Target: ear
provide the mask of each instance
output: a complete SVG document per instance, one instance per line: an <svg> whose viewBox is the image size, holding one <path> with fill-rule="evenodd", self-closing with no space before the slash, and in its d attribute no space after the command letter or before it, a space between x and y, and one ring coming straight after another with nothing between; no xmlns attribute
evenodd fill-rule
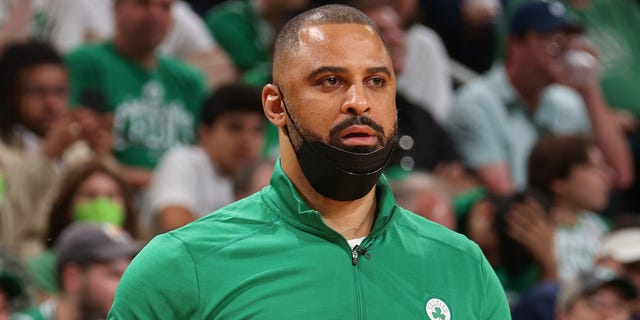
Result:
<svg viewBox="0 0 640 320"><path fill-rule="evenodd" d="M286 114L280 93L277 86L273 84L268 84L263 88L262 95L262 100L263 108L265 115L269 121L273 124L278 127L283 127L286 123Z"/></svg>
<svg viewBox="0 0 640 320"><path fill-rule="evenodd" d="M67 263L63 268L61 277L62 283L63 288L60 288L65 292L71 294L76 294L80 291L82 287L83 277L83 271L80 266L74 263Z"/></svg>

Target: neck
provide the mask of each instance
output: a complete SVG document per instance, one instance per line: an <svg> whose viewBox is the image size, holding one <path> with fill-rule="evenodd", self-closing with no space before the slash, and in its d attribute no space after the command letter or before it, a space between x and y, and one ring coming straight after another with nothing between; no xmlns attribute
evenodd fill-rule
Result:
<svg viewBox="0 0 640 320"><path fill-rule="evenodd" d="M536 73L531 70L526 70L526 63L511 63L507 62L505 65L505 70L509 81L521 98L528 104L531 109L535 109L538 106L542 92L549 84L548 82L542 80L537 77L531 75Z"/></svg>
<svg viewBox="0 0 640 320"><path fill-rule="evenodd" d="M128 42L120 36L116 35L113 42L115 47L117 51L128 59L133 61L145 67L150 68L154 66L156 61L155 54L155 50L150 50L133 45L128 45Z"/></svg>
<svg viewBox="0 0 640 320"><path fill-rule="evenodd" d="M566 203L559 203L553 207L553 219L557 225L566 225L570 226L574 225L577 221L581 210L574 207Z"/></svg>
<svg viewBox="0 0 640 320"><path fill-rule="evenodd" d="M337 201L323 196L317 193L306 179L296 159L295 154L288 141L281 141L281 146L284 142L289 145L281 148L281 164L283 170L292 182L306 203L313 209L319 212L325 224L343 236L346 240L367 236L370 232L374 224L376 212L376 202L375 187L366 195L359 199L352 201Z"/></svg>
<svg viewBox="0 0 640 320"><path fill-rule="evenodd" d="M75 299L66 294L64 294L57 298L56 304L55 315L55 319L66 319L73 320L80 319L80 315L76 306L77 305Z"/></svg>

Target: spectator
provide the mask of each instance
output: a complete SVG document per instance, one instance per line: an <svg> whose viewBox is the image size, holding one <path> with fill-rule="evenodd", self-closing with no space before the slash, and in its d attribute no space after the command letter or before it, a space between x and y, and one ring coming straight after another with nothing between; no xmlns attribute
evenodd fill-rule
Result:
<svg viewBox="0 0 640 320"><path fill-rule="evenodd" d="M567 69L566 56L568 51L586 47L575 35L579 28L567 15L563 5L556 1L532 1L523 6L515 13L510 25L510 33L507 43L507 55L505 63L497 65L486 75L461 89L448 121L450 132L459 146L467 164L475 170L480 180L492 194L506 195L526 187L526 158L532 146L542 133L585 133L590 131L615 174L614 187L624 189L632 183L634 175L629 148L625 140L621 129L613 119L612 114L602 97L595 76L585 77ZM568 84L569 88L556 84Z"/></svg>
<svg viewBox="0 0 640 320"><path fill-rule="evenodd" d="M596 264L614 271L619 276L628 278L633 283L636 288L640 288L640 246L637 245L640 243L640 228L636 227L629 227L614 231L606 236L602 241L600 246L597 251L596 260ZM632 311L635 319L640 319L640 300L636 298L632 304Z"/></svg>
<svg viewBox="0 0 640 320"><path fill-rule="evenodd" d="M129 234L113 225L77 223L71 225L63 231L55 245L56 267L57 280L61 289L59 295L44 302L39 306L19 315L19 319L105 319L108 311L112 303L116 288L122 275L132 259L142 247L141 243L133 240Z"/></svg>
<svg viewBox="0 0 640 320"><path fill-rule="evenodd" d="M627 320L631 319L630 301L636 297L636 290L630 282L623 278L618 278L612 273L607 270L595 270L589 273L584 273L572 280L562 284L557 300L556 311L556 319L561 320L587 320L614 319Z"/></svg>
<svg viewBox="0 0 640 320"><path fill-rule="evenodd" d="M579 272L592 270L594 263L596 250L602 239L609 230L608 226L598 214L606 207L611 189L610 169L606 163L601 151L592 140L579 136L556 136L541 139L534 147L529 158L528 165L529 186L540 193L540 196L549 200L551 206L550 217L555 226L554 239L554 251L556 256L558 277L563 281L576 276ZM527 225L521 225L523 233L527 230Z"/></svg>
<svg viewBox="0 0 640 320"><path fill-rule="evenodd" d="M90 110L83 108L72 111L68 110L67 100L69 83L67 71L62 59L52 47L44 43L34 42L27 42L9 46L0 59L0 148L7 188L5 198L0 208L2 219L0 237L5 244L25 258L30 257L39 252L37 234L43 234L46 211L54 192L59 173L75 163L93 156L102 156L109 153L110 145L110 136L106 123Z"/></svg>
<svg viewBox="0 0 640 320"><path fill-rule="evenodd" d="M309 2L308 0L259 0L255 1L243 0L229 0L214 7L206 13L205 20L211 34L226 51L241 74L242 78L246 83L257 86L261 86L271 81L271 54L274 38L277 33L284 23L307 6Z"/></svg>
<svg viewBox="0 0 640 320"><path fill-rule="evenodd" d="M183 59L191 63L204 72L210 86L214 88L221 84L235 80L237 75L231 61L224 51L218 46L210 35L202 19L183 0L173 0L171 10L173 23L158 48L158 53ZM37 10L40 16L50 21L48 22L51 34L47 36L60 50L67 52L88 41L104 40L113 37L114 31L114 17L113 12L114 0L58 0L45 6L40 6Z"/></svg>
<svg viewBox="0 0 640 320"><path fill-rule="evenodd" d="M200 107L206 91L202 74L178 61L155 54L156 50L167 33L171 22L171 0L151 0L146 2L134 0L116 0L114 4L115 34L112 41L81 47L69 54L67 59L72 81L71 100L73 104L88 104L113 116L113 153L121 165L118 170L127 181L138 190L145 189L151 178L151 171L168 148L177 144L194 142Z"/></svg>
<svg viewBox="0 0 640 320"><path fill-rule="evenodd" d="M178 146L169 150L155 170L149 193L150 208L161 232L170 231L198 218L206 215L234 201L233 177L259 157L264 138L265 119L261 103L261 94L258 89L241 84L224 85L207 99L203 107L198 135L198 144L194 146Z"/></svg>
<svg viewBox="0 0 640 320"><path fill-rule="evenodd" d="M442 225L452 230L456 230L457 226L456 216L452 206L452 197L446 184L436 177L425 172L414 171L399 179L391 184L394 195L399 205L417 214Z"/></svg>
<svg viewBox="0 0 640 320"><path fill-rule="evenodd" d="M398 76L398 90L415 103L427 109L439 123L443 123L448 115L452 105L453 91L447 52L441 39L433 30L418 22L416 17L420 11L417 0L392 0L387 2L395 10L400 18L401 24L406 40L406 66ZM381 32L385 33L382 27Z"/></svg>
<svg viewBox="0 0 640 320"><path fill-rule="evenodd" d="M493 0L420 0L424 17L423 22L440 35L450 56L454 59L478 73L484 72L492 66L495 48L495 22L501 13L501 3L505 1Z"/></svg>
<svg viewBox="0 0 640 320"><path fill-rule="evenodd" d="M115 171L100 161L91 161L79 164L70 169L63 178L62 183L49 211L46 233L41 234L41 240L46 250L40 255L28 261L28 267L37 289L41 297L46 297L57 294L59 289L55 280L54 255L52 248L63 230L69 225L75 222L108 223L122 228L135 238L144 240L146 236L137 213L133 206L130 189Z"/></svg>

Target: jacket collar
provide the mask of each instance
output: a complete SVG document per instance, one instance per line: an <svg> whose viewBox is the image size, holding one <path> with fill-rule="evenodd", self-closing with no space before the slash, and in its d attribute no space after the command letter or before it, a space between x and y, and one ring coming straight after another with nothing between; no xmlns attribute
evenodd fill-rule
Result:
<svg viewBox="0 0 640 320"><path fill-rule="evenodd" d="M326 225L322 219L319 212L310 208L309 206L303 199L289 178L284 172L278 159L276 163L273 175L272 175L269 188L265 189L262 196L268 206L274 210L278 216L295 227L310 233L315 234L334 241L338 241L343 239L341 235ZM376 184L377 214L373 229L367 238L372 238L384 230L393 217L396 210L397 206L390 187L383 174Z"/></svg>

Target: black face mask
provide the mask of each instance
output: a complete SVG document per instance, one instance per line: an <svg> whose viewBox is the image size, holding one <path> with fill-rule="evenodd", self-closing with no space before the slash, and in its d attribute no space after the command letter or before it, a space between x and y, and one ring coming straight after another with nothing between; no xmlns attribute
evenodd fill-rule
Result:
<svg viewBox="0 0 640 320"><path fill-rule="evenodd" d="M320 141L309 141L301 133L295 121L289 113L283 97L284 108L295 130L302 141L298 149L294 146L287 128L285 126L285 131L289 137L296 154L297 159L304 175L316 192L325 197L340 201L350 201L362 198L373 188L390 159L395 143L395 136L383 147L377 150L369 152L353 152L341 149L324 143Z"/></svg>

